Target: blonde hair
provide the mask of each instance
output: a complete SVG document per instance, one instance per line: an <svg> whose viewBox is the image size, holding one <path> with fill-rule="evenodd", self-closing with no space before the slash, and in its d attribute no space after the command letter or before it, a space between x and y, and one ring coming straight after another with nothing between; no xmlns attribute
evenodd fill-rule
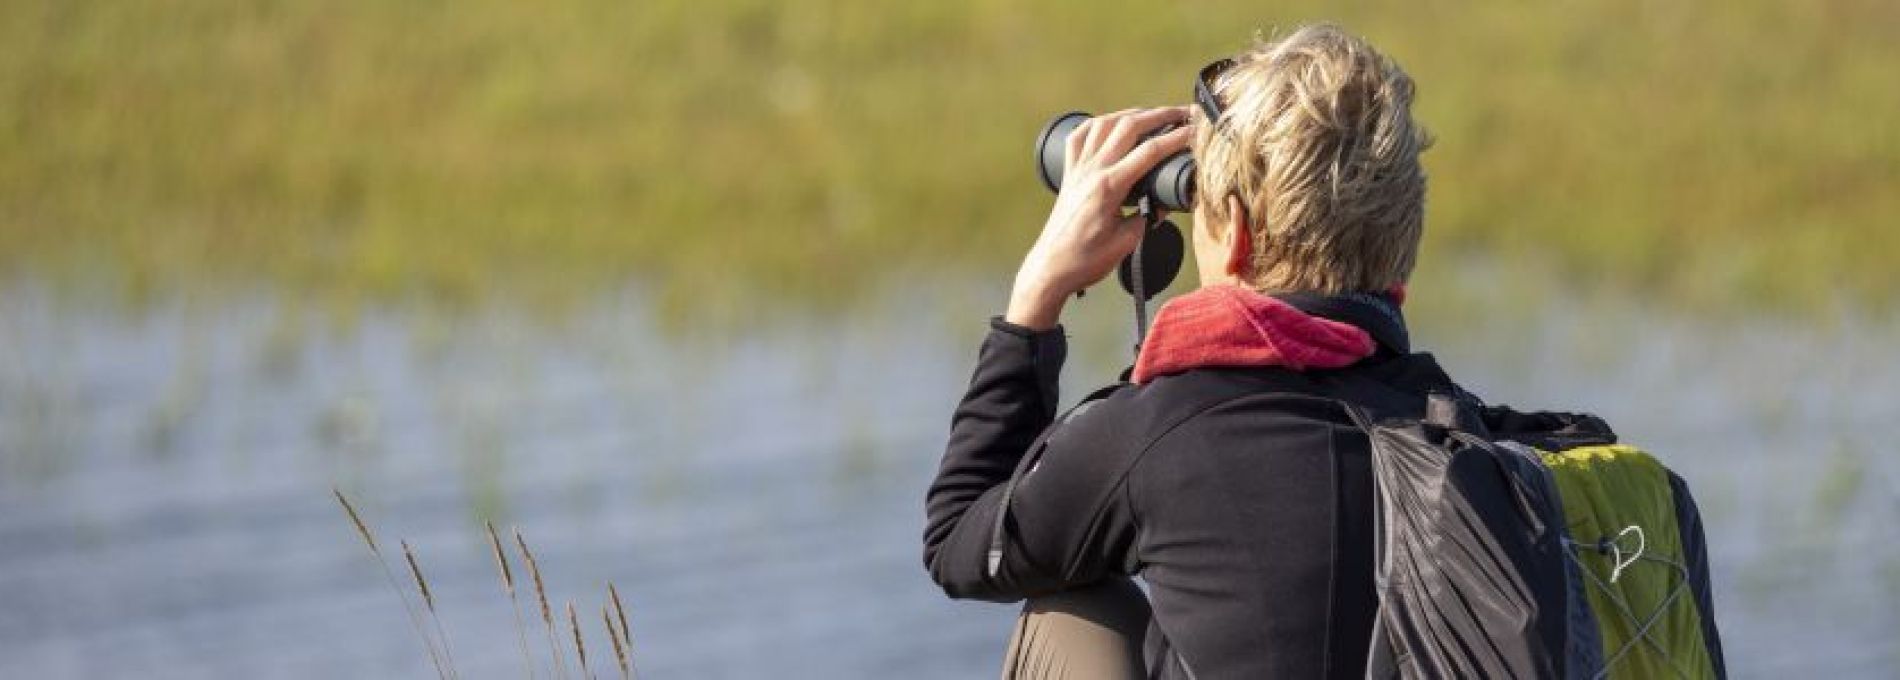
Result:
<svg viewBox="0 0 1900 680"><path fill-rule="evenodd" d="M1258 291L1383 291L1406 282L1414 266L1421 234L1426 178L1417 156L1431 144L1430 136L1411 117L1414 82L1393 62L1362 39L1331 25L1313 25L1274 41L1258 42L1212 84L1223 115L1211 124L1197 106L1193 110L1199 206L1223 225L1227 219L1227 195L1237 196L1247 208L1253 254L1241 279Z"/></svg>

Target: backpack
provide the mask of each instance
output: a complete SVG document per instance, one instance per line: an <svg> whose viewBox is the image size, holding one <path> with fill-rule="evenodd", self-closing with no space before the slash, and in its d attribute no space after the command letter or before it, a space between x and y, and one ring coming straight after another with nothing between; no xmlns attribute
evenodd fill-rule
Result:
<svg viewBox="0 0 1900 680"><path fill-rule="evenodd" d="M1588 415L1520 412L1482 405L1469 395L1430 395L1423 418L1379 418L1355 405L1343 405L1371 442L1375 498L1375 552L1378 604L1367 670L1367 678L1723 678L1726 674L1710 601L1706 548L1697 509L1683 481L1641 449L1620 444L1604 422Z"/></svg>

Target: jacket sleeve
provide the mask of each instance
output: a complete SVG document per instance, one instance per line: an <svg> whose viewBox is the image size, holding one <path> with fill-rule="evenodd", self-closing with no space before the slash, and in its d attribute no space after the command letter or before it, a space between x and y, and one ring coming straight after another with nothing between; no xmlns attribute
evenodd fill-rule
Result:
<svg viewBox="0 0 1900 680"><path fill-rule="evenodd" d="M1060 329L1036 333L994 318L991 331L983 343L971 383L954 414L948 446L927 497L924 561L932 577L951 597L1006 601L1092 582L1129 560L1133 532L1119 475L1111 471L1112 462L1092 455L1091 446L1062 426L1051 427L1056 415L1058 377L1067 348Z"/></svg>

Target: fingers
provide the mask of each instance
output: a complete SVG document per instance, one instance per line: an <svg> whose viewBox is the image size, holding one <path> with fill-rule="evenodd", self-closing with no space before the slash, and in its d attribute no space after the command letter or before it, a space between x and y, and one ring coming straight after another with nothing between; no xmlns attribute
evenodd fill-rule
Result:
<svg viewBox="0 0 1900 680"><path fill-rule="evenodd" d="M1151 109L1133 111L1116 119L1102 146L1097 150L1097 154L1106 161L1112 162L1119 161L1139 142L1142 136L1167 124L1184 122L1188 115L1185 107L1163 107Z"/></svg>
<svg viewBox="0 0 1900 680"><path fill-rule="evenodd" d="M1130 186L1156 165L1168 157L1187 148L1191 138L1191 128L1182 127L1156 137L1143 141L1108 169L1109 175L1121 186Z"/></svg>
<svg viewBox="0 0 1900 680"><path fill-rule="evenodd" d="M1088 118L1071 131L1065 142L1065 167L1075 168L1079 161L1092 161L1099 156L1102 143L1108 134L1113 131L1116 121L1141 109L1125 109L1123 110Z"/></svg>
<svg viewBox="0 0 1900 680"><path fill-rule="evenodd" d="M1126 109L1096 117L1086 122L1091 124L1084 148L1084 158L1095 159L1100 158L1103 145L1109 135L1113 133L1119 121L1139 109Z"/></svg>
<svg viewBox="0 0 1900 680"><path fill-rule="evenodd" d="M1068 161L1083 160L1095 160L1104 156L1104 152L1114 152L1104 160L1112 162L1120 159L1135 142L1129 141L1111 148L1105 145L1116 135L1138 139L1138 135L1167 123L1172 118L1185 121L1188 114L1187 106L1163 106L1163 108L1128 108L1086 120L1072 130L1063 149ZM1176 116L1169 116L1169 112L1176 112Z"/></svg>
<svg viewBox="0 0 1900 680"><path fill-rule="evenodd" d="M1096 117L1085 120L1070 132L1065 142L1065 168L1075 168L1085 152L1084 147L1090 127L1097 121ZM1065 183L1067 178L1076 175L1072 172L1065 172Z"/></svg>

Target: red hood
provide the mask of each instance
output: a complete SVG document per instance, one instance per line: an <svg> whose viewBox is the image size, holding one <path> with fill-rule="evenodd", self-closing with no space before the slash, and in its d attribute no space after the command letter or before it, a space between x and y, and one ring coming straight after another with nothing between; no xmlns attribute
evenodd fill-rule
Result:
<svg viewBox="0 0 1900 680"><path fill-rule="evenodd" d="M1276 298L1235 285L1210 285L1168 301L1158 313L1137 358L1131 379L1138 384L1163 376L1203 367L1251 367L1280 366L1295 370L1341 368L1373 354L1376 343L1369 333L1351 324L1309 315Z"/></svg>

